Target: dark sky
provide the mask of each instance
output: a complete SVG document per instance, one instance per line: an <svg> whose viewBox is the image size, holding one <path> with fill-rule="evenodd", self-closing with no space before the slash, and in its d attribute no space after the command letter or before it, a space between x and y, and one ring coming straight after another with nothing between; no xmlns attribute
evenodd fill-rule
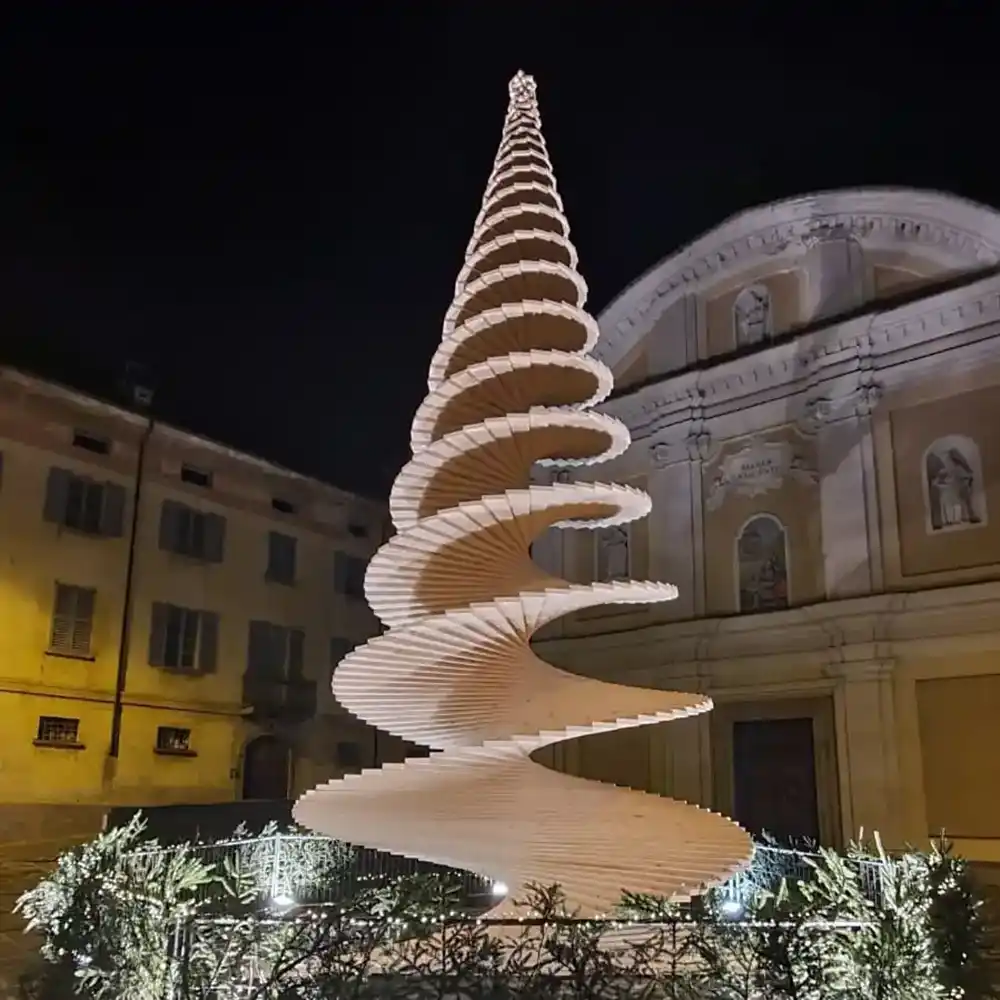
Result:
<svg viewBox="0 0 1000 1000"><path fill-rule="evenodd" d="M404 459L409 419L425 390L425 375L499 138L509 76L520 66L537 77L546 134L595 312L659 259L742 207L821 188L866 184L929 186L1000 204L1000 162L994 149L997 110L996 20L971 13L983 5L930 4L918 15L892 3L865 5L865 17L823 17L823 5L677 3L589 0L352 2L47 4L37 0L0 20L0 142L0 359L31 364L95 390L119 374L126 359L145 361L155 373L158 411L167 419L350 488L381 494Z"/></svg>

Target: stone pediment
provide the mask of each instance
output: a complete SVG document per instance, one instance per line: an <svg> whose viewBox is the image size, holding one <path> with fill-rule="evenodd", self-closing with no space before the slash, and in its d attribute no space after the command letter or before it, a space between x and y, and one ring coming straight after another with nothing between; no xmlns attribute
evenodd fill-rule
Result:
<svg viewBox="0 0 1000 1000"><path fill-rule="evenodd" d="M903 189L829 191L752 209L731 218L680 251L663 260L616 299L600 317L601 337L595 354L613 369L648 334L659 317L676 299L780 257L798 257L821 240L853 238L866 248L909 250L936 259L944 271L969 272L1000 264L1000 212L947 194Z"/></svg>

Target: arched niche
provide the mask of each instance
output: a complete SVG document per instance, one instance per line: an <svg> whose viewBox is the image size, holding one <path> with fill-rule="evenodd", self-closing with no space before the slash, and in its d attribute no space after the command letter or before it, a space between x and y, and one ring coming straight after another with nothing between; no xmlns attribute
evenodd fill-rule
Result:
<svg viewBox="0 0 1000 1000"><path fill-rule="evenodd" d="M737 607L741 614L784 609L789 606L790 587L787 530L782 522L771 513L754 514L742 526L736 536L734 554Z"/></svg>
<svg viewBox="0 0 1000 1000"><path fill-rule="evenodd" d="M974 439L961 435L946 435L935 440L923 453L921 465L921 478L924 498L925 526L928 534L932 535L984 526L988 521L988 515L980 451Z"/></svg>

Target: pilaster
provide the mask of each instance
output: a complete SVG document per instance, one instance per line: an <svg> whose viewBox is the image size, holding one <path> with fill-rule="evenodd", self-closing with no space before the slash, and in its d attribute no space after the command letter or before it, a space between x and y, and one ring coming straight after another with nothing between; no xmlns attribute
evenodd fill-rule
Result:
<svg viewBox="0 0 1000 1000"><path fill-rule="evenodd" d="M703 420L697 417L674 425L660 434L649 448L651 470L648 488L653 501L653 514L650 521L650 577L676 584L680 595L671 605L672 616L683 618L696 617L705 614L706 596L704 557L703 482L703 463L711 457L712 439Z"/></svg>
<svg viewBox="0 0 1000 1000"><path fill-rule="evenodd" d="M821 499L820 511L826 595L830 599L859 596L884 590L881 535L871 414L881 395L881 387L874 382L862 380L854 392L842 399L814 398L806 403L802 424L805 430L815 433Z"/></svg>
<svg viewBox="0 0 1000 1000"><path fill-rule="evenodd" d="M865 662L832 665L827 672L837 680L834 690L838 766L840 781L842 827L845 841L856 838L862 829L866 837L878 831L887 847L902 847L905 841L901 812L902 808L893 685L893 660L874 660Z"/></svg>

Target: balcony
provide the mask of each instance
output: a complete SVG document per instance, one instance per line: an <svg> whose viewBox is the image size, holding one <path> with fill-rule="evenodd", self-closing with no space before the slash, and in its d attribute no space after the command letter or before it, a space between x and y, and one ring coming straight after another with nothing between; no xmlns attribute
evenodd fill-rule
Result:
<svg viewBox="0 0 1000 1000"><path fill-rule="evenodd" d="M247 674L243 677L243 704L250 708L250 718L260 721L293 723L304 721L314 716L316 711L316 681L256 676Z"/></svg>

